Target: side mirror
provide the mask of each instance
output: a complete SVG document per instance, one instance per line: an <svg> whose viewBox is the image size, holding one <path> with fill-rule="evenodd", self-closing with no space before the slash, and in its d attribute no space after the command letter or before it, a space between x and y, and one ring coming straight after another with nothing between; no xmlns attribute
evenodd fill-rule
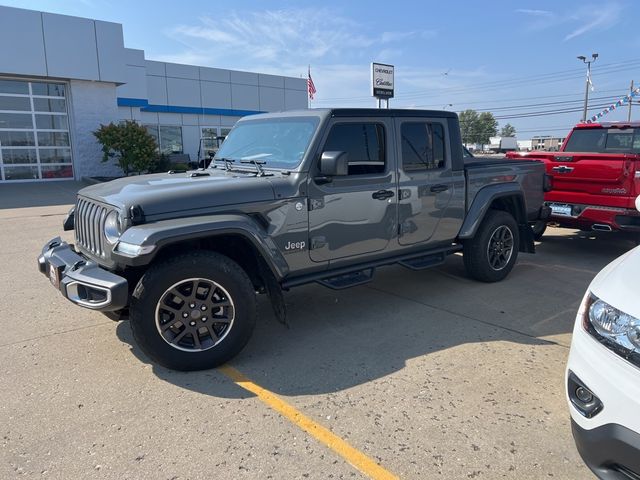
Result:
<svg viewBox="0 0 640 480"><path fill-rule="evenodd" d="M348 153L341 151L328 151L322 153L320 160L320 173L324 176L330 177L337 176L344 176L348 175Z"/></svg>

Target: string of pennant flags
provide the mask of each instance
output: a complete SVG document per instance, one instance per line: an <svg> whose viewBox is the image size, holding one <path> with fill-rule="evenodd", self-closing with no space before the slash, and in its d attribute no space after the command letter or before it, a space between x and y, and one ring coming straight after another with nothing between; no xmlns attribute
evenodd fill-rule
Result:
<svg viewBox="0 0 640 480"><path fill-rule="evenodd" d="M625 96L621 98L616 102L610 105L586 121L586 123L592 123L596 121L605 115L628 102L640 94L640 87L633 90Z"/></svg>

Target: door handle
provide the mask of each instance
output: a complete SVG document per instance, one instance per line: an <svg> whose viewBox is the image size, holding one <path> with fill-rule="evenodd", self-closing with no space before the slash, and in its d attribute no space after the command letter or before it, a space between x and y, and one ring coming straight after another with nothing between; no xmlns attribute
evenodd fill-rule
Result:
<svg viewBox="0 0 640 480"><path fill-rule="evenodd" d="M444 184L438 184L440 185L435 185L430 188L430 191L436 193L440 193L448 190L449 188L449 186Z"/></svg>
<svg viewBox="0 0 640 480"><path fill-rule="evenodd" d="M390 190L380 190L378 191L373 193L372 196L373 199L381 200L385 200L394 196L394 192Z"/></svg>

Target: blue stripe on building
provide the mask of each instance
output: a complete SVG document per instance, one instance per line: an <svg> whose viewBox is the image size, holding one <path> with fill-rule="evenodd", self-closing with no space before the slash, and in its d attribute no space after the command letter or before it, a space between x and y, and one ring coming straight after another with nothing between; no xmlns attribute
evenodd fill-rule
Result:
<svg viewBox="0 0 640 480"><path fill-rule="evenodd" d="M118 97L117 102L118 106L127 107L139 107L142 112L178 113L185 114L208 115L237 116L244 116L265 113L267 113L263 111L227 109L215 108L178 106L148 104L148 100L135 98Z"/></svg>

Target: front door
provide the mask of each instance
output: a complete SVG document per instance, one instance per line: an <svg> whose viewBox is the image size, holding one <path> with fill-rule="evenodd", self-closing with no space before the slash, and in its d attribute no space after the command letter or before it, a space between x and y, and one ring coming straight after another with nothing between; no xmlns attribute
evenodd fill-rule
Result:
<svg viewBox="0 0 640 480"><path fill-rule="evenodd" d="M340 151L348 153L349 163L348 175L333 177L328 184L315 179L318 175L318 164L312 166L309 183L309 245L311 260L318 262L347 258L384 250L396 234L397 224L397 193L393 143L391 139L393 125L391 119L377 118L367 121L362 119L354 120L335 118L331 122L316 158L324 151Z"/></svg>

